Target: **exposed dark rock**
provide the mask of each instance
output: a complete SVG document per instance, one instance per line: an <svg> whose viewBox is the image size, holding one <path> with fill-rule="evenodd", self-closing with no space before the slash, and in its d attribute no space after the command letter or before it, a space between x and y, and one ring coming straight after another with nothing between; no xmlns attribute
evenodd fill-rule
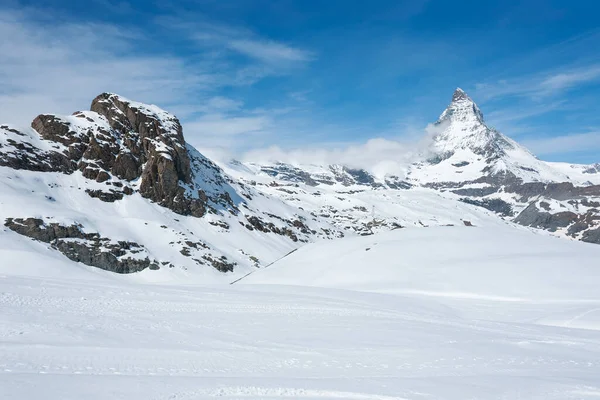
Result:
<svg viewBox="0 0 600 400"><path fill-rule="evenodd" d="M217 226L227 230L230 228L229 224L225 223L227 222L216 220L218 221L209 221L209 225L210 224L214 226Z"/></svg>
<svg viewBox="0 0 600 400"><path fill-rule="evenodd" d="M353 169L345 167L344 166L343 171L349 175L354 179L354 183L364 185L371 185L375 183L373 176L363 169Z"/></svg>
<svg viewBox="0 0 600 400"><path fill-rule="evenodd" d="M273 177L287 181L294 182L304 183L310 186L316 186L320 183L313 179L310 174L298 168L282 163L278 163L271 167L261 167L261 171Z"/></svg>
<svg viewBox="0 0 600 400"><path fill-rule="evenodd" d="M96 179L97 182L101 183L106 181L110 179L112 177L105 171L100 171L97 176Z"/></svg>
<svg viewBox="0 0 600 400"><path fill-rule="evenodd" d="M498 188L491 186L480 188L464 188L451 191L456 194L461 196L478 197L483 197L497 192Z"/></svg>
<svg viewBox="0 0 600 400"><path fill-rule="evenodd" d="M513 216L513 211L512 206L508 203L500 199L484 199L478 200L466 198L462 198L459 200L465 203L474 205L482 207L499 214L503 216Z"/></svg>
<svg viewBox="0 0 600 400"><path fill-rule="evenodd" d="M221 272L232 272L236 264L237 263L233 263L226 261L228 260L224 257L219 258L221 259L214 258L208 255L203 255L202 258L212 265L215 268Z"/></svg>
<svg viewBox="0 0 600 400"><path fill-rule="evenodd" d="M600 163L596 163L596 164L591 165L586 169L582 172L585 174L593 174L600 173Z"/></svg>
<svg viewBox="0 0 600 400"><path fill-rule="evenodd" d="M552 214L548 212L543 211L538 208L536 202L533 202L517 216L514 221L522 225L549 230L553 232L560 228L564 228L577 221L578 215L569 211L560 212Z"/></svg>
<svg viewBox="0 0 600 400"><path fill-rule="evenodd" d="M582 236L581 240L585 242L591 243L600 244L600 227L597 228L592 230L590 230L586 231Z"/></svg>
<svg viewBox="0 0 600 400"><path fill-rule="evenodd" d="M28 218L24 219L20 218L7 218L4 225L15 232L28 237L44 242L48 243L56 239L64 238L95 239L99 238L98 233L85 233L81 230L81 226L75 225L64 226L54 223L46 225L42 219L36 218Z"/></svg>
<svg viewBox="0 0 600 400"><path fill-rule="evenodd" d="M461 161L463 162L460 162L452 164L454 167L458 167L458 168L466 166L470 164L470 163L466 161Z"/></svg>
<svg viewBox="0 0 600 400"><path fill-rule="evenodd" d="M151 260L147 257L143 258L134 255L145 252L145 248L135 242L125 241L111 242L110 239L101 237L98 233L85 233L80 225L61 225L57 223L46 224L42 219L36 218L8 218L5 222L5 226L17 233L49 244L55 249L61 252L70 260L116 273L129 273L138 272L146 268L159 269L157 260Z"/></svg>
<svg viewBox="0 0 600 400"><path fill-rule="evenodd" d="M581 202L582 205L587 207L591 207L600 208L600 202L596 201L592 201L587 199L582 199Z"/></svg>
<svg viewBox="0 0 600 400"><path fill-rule="evenodd" d="M255 229L262 232L269 232L269 231L265 226L261 220L256 216L251 216L247 218L247 219L251 226Z"/></svg>
<svg viewBox="0 0 600 400"><path fill-rule="evenodd" d="M24 133L6 126L0 126L0 135L7 135L5 146L0 146L0 165L19 170L28 170L42 172L51 172L72 173L76 168L76 164L70 160L69 156L57 151L48 151L40 149L29 142L30 137Z"/></svg>
<svg viewBox="0 0 600 400"><path fill-rule="evenodd" d="M140 171L140 165L145 162L141 175L140 194L180 214L201 217L206 213L206 203L202 199L188 196L180 183L188 184L192 182L192 178L190 157L186 148L181 125L178 119L167 113L159 115L156 111L138 103L133 103L113 94L103 93L93 100L91 110L106 117L113 129L123 133L133 131L140 136L129 140L130 153L119 155L112 163L112 170L116 175L128 180L136 179Z"/></svg>
<svg viewBox="0 0 600 400"><path fill-rule="evenodd" d="M125 180L130 181L135 179L141 175L141 165L138 158L136 158L133 154L129 153L120 153L116 158L112 167L111 173L120 178Z"/></svg>
<svg viewBox="0 0 600 400"><path fill-rule="evenodd" d="M31 127L40 134L43 139L60 143L66 146L70 146L72 144L81 142L81 138L77 137L71 129L70 124L54 115L47 115L43 114L36 117L32 122Z"/></svg>
<svg viewBox="0 0 600 400"><path fill-rule="evenodd" d="M535 196L541 196L562 201L572 199L582 198L586 196L600 196L600 185L581 186L581 187L574 186L571 182L553 183L532 182L523 184L506 186L505 191L509 193L515 193L522 196L521 201L526 201Z"/></svg>
<svg viewBox="0 0 600 400"><path fill-rule="evenodd" d="M413 187L413 185L406 181L399 178L399 177L395 176L391 175L393 176L386 176L385 181L386 184L389 188L401 190L402 189L409 189Z"/></svg>
<svg viewBox="0 0 600 400"><path fill-rule="evenodd" d="M113 94L103 93L94 99L91 105L91 112L76 112L70 117L41 114L33 120L32 127L40 137L57 150L41 150L34 145L36 138L5 126L1 133L9 135L8 145L0 149L0 166L37 171L72 173L78 169L88 179L104 182L114 177L129 181L141 178L139 189L141 195L180 214L202 217L206 212L208 199L186 190L194 189L190 155L184 140L181 125L177 118L155 107L132 102ZM94 196L106 201L113 201L123 195L115 194L104 195L98 193ZM215 199L216 203L232 204L227 208L234 210L235 206L229 196ZM9 136L22 137L15 141ZM217 169L213 164L206 167ZM205 164L210 162L200 161Z"/></svg>
<svg viewBox="0 0 600 400"><path fill-rule="evenodd" d="M90 197L97 198L105 202L114 202L118 200L122 200L124 196L123 192L117 191L110 189L110 191L105 191L98 189L94 190L86 189L86 192Z"/></svg>

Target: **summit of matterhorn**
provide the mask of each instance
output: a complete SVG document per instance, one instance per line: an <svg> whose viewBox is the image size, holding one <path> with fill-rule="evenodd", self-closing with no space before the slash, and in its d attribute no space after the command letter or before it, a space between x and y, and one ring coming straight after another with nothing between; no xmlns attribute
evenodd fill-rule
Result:
<svg viewBox="0 0 600 400"><path fill-rule="evenodd" d="M434 134L424 159L412 166L408 174L409 180L432 186L461 187L467 182L506 184L529 182L552 182L570 180L565 174L537 158L527 149L494 128L487 125L482 112L478 106L466 92L458 87L453 94L451 102L433 125Z"/></svg>

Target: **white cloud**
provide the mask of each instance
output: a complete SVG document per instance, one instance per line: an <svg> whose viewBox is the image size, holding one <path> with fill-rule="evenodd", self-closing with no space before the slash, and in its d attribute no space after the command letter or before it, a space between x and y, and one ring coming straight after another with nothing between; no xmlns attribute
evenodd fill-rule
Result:
<svg viewBox="0 0 600 400"><path fill-rule="evenodd" d="M250 39L237 39L226 42L230 49L234 50L246 55L268 63L291 62L295 61L300 62L310 61L313 57L309 52L280 43L268 40Z"/></svg>
<svg viewBox="0 0 600 400"><path fill-rule="evenodd" d="M600 65L593 65L588 67L559 73L552 75L540 82L540 88L545 91L552 92L563 90L580 84L600 80Z"/></svg>
<svg viewBox="0 0 600 400"><path fill-rule="evenodd" d="M421 131L419 136L411 135L406 140L397 140L382 138L374 138L362 143L342 143L287 150L274 146L268 148L248 151L240 158L245 161L262 162L284 162L292 164L309 164L322 165L339 164L354 168L364 169L377 176L382 177L387 174L395 174L401 177L405 175L408 165L420 159L427 154L432 138L444 127L429 125Z"/></svg>

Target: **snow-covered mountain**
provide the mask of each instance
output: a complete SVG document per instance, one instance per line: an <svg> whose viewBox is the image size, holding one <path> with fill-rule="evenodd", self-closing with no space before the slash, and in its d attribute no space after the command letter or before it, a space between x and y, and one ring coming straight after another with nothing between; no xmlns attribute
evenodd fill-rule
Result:
<svg viewBox="0 0 600 400"><path fill-rule="evenodd" d="M600 244L600 175L598 165L579 165L541 161L523 146L486 124L482 112L472 99L460 88L454 92L451 102L434 125L434 134L425 150L420 152L416 161L407 167L404 175L387 175L380 177L363 170L336 165L319 166L274 162L266 164L246 163L247 170L258 176L268 176L279 185L297 184L301 191L316 191L330 194L328 198L350 194L348 201L355 201L361 196L369 196L371 208L389 210L391 204L373 199L399 198L401 204L408 204L404 197L413 195L425 188L434 189L444 200L435 204L452 204L444 201L455 200L485 208L504 218L528 226L548 230L555 234ZM383 222L379 226L385 229L407 215L423 215L394 209L388 214L382 211L379 215ZM302 202L299 197L270 190L271 194L278 195L288 202ZM337 220L354 220L352 213L344 212L338 205L336 216ZM322 205L316 213L331 214ZM421 200L430 194L426 191L415 196ZM422 218L407 223L424 223Z"/></svg>
<svg viewBox="0 0 600 400"><path fill-rule="evenodd" d="M0 234L4 241L7 236L20 235L40 241L73 261L119 273L135 272L146 269L174 270L171 275L195 273L208 280L225 272L242 273L256 266L266 265L305 242L324 237L336 237L343 234L326 222L313 220L307 212L232 179L217 166L184 141L182 126L175 116L157 107L135 102L114 94L103 93L92 102L91 111L77 112L70 116L40 115L33 122L31 128L19 129L3 125L0 129L0 216L5 228Z"/></svg>
<svg viewBox="0 0 600 400"><path fill-rule="evenodd" d="M567 175L538 159L524 147L496 130L487 126L482 112L474 102L462 89L458 88L454 93L450 105L443 111L435 125L437 131L428 150L427 159L413 165L409 172L409 179L419 184L444 187L461 186L468 182L495 184L510 184L526 182L561 182L571 180Z"/></svg>
<svg viewBox="0 0 600 400"><path fill-rule="evenodd" d="M219 166L185 142L182 126L175 116L153 105L143 104L106 92L93 99L90 109L69 116L39 115L27 129L0 125L0 219L3 223L0 240L44 242L42 253L53 252L72 261L120 273L154 270L148 279L229 280L265 266L309 242L407 228L485 226L500 219L600 244L600 188L598 167L542 162L519 144L486 125L481 110L465 92L457 88L447 109L440 116L430 145L403 174L377 175L344 165L305 165L280 162L262 163L233 161Z"/></svg>

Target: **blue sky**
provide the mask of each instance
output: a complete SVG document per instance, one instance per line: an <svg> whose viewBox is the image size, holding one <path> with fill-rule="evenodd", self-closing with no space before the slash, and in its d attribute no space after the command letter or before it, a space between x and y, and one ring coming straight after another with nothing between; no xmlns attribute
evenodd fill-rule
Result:
<svg viewBox="0 0 600 400"><path fill-rule="evenodd" d="M344 148L379 138L401 141L421 136L427 123L434 121L444 109L457 85L466 90L482 109L489 124L530 147L542 159L587 163L600 161L600 39L599 4L594 1L438 1L279 0L204 0L171 2L100 0L80 2L49 0L24 1L4 0L0 6L0 51L4 59L0 66L0 121L26 124L40 112L68 113L87 108L94 96L108 90L140 101L155 103L177 114L184 123L184 133L192 144L235 154L274 145L284 149Z"/></svg>

